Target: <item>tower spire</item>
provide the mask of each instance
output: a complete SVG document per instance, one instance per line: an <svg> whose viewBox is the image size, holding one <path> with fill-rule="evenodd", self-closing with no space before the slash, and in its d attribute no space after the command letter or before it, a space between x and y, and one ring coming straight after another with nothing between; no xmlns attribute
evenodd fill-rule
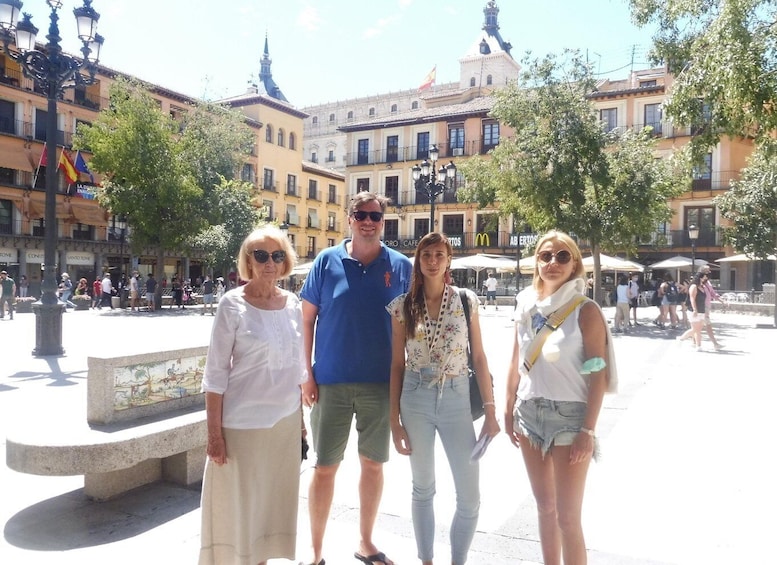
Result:
<svg viewBox="0 0 777 565"><path fill-rule="evenodd" d="M272 61L269 55L269 46L268 35L266 31L263 55L261 59L259 81L265 91L270 97L287 102L288 102L278 86L274 81L272 77L271 67Z"/></svg>

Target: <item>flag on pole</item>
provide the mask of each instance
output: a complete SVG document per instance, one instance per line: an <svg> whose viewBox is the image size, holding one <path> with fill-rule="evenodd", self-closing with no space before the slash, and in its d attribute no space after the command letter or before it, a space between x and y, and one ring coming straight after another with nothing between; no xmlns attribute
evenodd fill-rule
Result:
<svg viewBox="0 0 777 565"><path fill-rule="evenodd" d="M83 173L89 175L91 183L94 183L94 175L92 174L79 150L78 150L75 157L74 164L75 168L78 172Z"/></svg>
<svg viewBox="0 0 777 565"><path fill-rule="evenodd" d="M59 159L58 168L63 171L67 179L69 184L75 183L78 179L78 174L74 165L74 164L70 158L66 153L65 149L63 148Z"/></svg>
<svg viewBox="0 0 777 565"><path fill-rule="evenodd" d="M43 149L39 159L38 164L33 177L32 187L34 188L37 184L37 180L39 175L39 171L41 166L46 166L47 162L47 151L46 142L44 142Z"/></svg>
<svg viewBox="0 0 777 565"><path fill-rule="evenodd" d="M427 74L422 83L417 90L420 92L432 87L435 83L436 79L436 64L433 69Z"/></svg>

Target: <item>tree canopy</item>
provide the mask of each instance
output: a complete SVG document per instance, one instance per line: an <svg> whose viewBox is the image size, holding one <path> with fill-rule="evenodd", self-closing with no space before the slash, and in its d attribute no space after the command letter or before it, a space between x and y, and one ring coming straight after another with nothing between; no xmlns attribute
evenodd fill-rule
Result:
<svg viewBox="0 0 777 565"><path fill-rule="evenodd" d="M777 34L775 27L777 4L772 0L630 0L633 20L639 25L658 23L651 58L657 63L666 63L675 80L665 110L672 120L682 125L709 124L691 143L697 155L716 143L721 135L753 137L757 143L771 142L777 123Z"/></svg>
<svg viewBox="0 0 777 565"><path fill-rule="evenodd" d="M636 251L638 237L652 235L659 223L672 217L668 200L685 190L690 177L685 168L671 159L656 159L654 139L648 127L640 132L604 132L592 102L586 97L594 89L591 72L578 53L568 51L561 57L550 55L542 59L527 60L519 81L495 93L496 101L491 115L515 131L509 139L503 138L487 157L474 158L461 166L467 185L463 192L464 197L476 200L482 207L498 202L501 215L513 214L541 232L556 228L572 233L589 242L595 257L595 281L599 280L598 251Z"/></svg>
<svg viewBox="0 0 777 565"><path fill-rule="evenodd" d="M205 104L191 106L179 122L163 112L158 103L144 87L137 82L118 80L111 86L109 107L102 111L91 125L80 125L73 146L89 149L93 154L91 166L106 178L98 195L99 202L115 215L125 218L131 230L131 244L134 251L150 246L157 249L159 262L164 250L184 252L189 249L195 237L209 226L226 223L219 203L221 178L232 179L250 150L252 134L236 112Z"/></svg>

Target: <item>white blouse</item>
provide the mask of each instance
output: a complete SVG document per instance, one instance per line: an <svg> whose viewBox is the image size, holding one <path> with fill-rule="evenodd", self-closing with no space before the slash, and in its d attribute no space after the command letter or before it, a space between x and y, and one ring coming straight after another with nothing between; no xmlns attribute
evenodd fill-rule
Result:
<svg viewBox="0 0 777 565"><path fill-rule="evenodd" d="M270 428L283 418L300 409L300 384L307 380L302 343L302 318L301 301L293 294L287 294L285 307L279 310L263 310L246 302L242 286L225 293L219 301L204 373L202 391L223 394L223 413L222 424L225 428L246 429Z"/></svg>

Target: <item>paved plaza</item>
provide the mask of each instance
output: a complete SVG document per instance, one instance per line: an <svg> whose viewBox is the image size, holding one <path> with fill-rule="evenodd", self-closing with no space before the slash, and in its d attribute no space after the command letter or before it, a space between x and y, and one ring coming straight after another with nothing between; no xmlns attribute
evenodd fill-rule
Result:
<svg viewBox="0 0 777 565"><path fill-rule="evenodd" d="M700 353L649 323L655 308L640 309L641 323L631 334L615 336L620 379L620 394L607 397L597 430L602 442L603 458L591 467L584 509L584 524L591 565L757 564L773 562L770 540L777 494L768 440L777 385L773 356L777 338L771 317L713 314L723 351L714 353L708 341ZM199 491L162 483L144 487L116 500L98 504L83 497L83 477L47 477L19 474L2 465L0 469L0 522L3 526L0 559L2 565L73 564L195 564L199 546ZM115 355L206 345L214 318L200 315L199 307L151 314L104 310L65 313L63 320L65 356L34 358L34 315L22 314L0 321L0 433L4 455L6 431L17 425L53 427L67 410L86 414L86 356L101 353ZM503 433L493 442L481 464L482 500L480 522L468 563L472 565L537 564L541 561L534 504L519 453ZM410 515L410 472L407 460L394 453L386 468L386 484L375 536L377 545L400 565L417 564ZM352 445L340 470L324 553L328 565L352 565L358 535L357 458ZM505 375L513 332L508 308L481 310L487 356L495 379L498 404L503 401ZM453 488L441 448L438 455L436 562L450 561L447 534L454 501ZM299 562L308 558L307 486L312 473L309 461L301 467ZM273 559L271 565L293 563Z"/></svg>

